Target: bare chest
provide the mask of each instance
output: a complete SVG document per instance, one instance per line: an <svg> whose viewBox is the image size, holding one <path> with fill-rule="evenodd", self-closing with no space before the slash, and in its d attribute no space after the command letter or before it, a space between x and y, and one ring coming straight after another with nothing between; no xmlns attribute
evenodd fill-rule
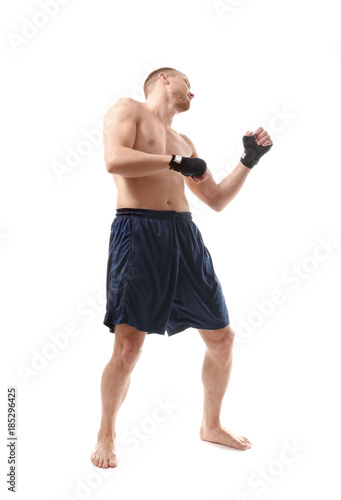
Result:
<svg viewBox="0 0 341 500"><path fill-rule="evenodd" d="M152 154L178 154L184 156L191 156L192 152L190 147L186 141L181 136L181 135L172 129L164 127L160 122L153 117L150 112L141 111L140 117L137 126L135 143L133 149Z"/></svg>

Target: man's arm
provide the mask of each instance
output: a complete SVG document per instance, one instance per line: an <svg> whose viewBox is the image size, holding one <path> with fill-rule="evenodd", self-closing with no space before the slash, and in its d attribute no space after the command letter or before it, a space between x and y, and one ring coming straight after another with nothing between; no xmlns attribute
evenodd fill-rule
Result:
<svg viewBox="0 0 341 500"><path fill-rule="evenodd" d="M186 184L193 193L202 201L215 211L222 211L232 200L239 192L251 170L240 161L239 161L233 170L223 179L217 184L215 181L211 172L208 178L202 182L197 182L190 178L185 179ZM268 145L272 142L269 135L262 128L258 128L254 135L260 140L260 144ZM194 145L187 136L181 134L191 147L192 149L192 157L197 157L197 152ZM247 132L247 136L251 134L251 132Z"/></svg>
<svg viewBox="0 0 341 500"><path fill-rule="evenodd" d="M141 177L168 170L172 155L160 155L150 154L133 149L136 138L136 129L138 117L138 103L130 98L119 98L111 107L104 116L103 132L104 157L107 171L112 174L121 175L125 177Z"/></svg>
<svg viewBox="0 0 341 500"><path fill-rule="evenodd" d="M197 182L190 178L185 179L186 184L193 193L202 201L215 211L222 211L230 201L234 198L241 188L247 176L250 172L250 169L246 167L239 161L235 168L221 181L217 184L213 177L212 172L209 171L210 174L208 178L201 182ZM195 146L189 138L183 134L181 134L191 147L192 149L192 153L191 157L198 157Z"/></svg>

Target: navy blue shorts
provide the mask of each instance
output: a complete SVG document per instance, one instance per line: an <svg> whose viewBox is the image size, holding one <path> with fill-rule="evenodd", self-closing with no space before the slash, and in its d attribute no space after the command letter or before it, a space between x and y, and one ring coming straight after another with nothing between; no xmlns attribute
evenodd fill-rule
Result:
<svg viewBox="0 0 341 500"><path fill-rule="evenodd" d="M126 323L148 334L153 333L173 335L190 327L198 329L218 329L230 324L229 317L221 285L215 273L210 253L204 244L200 231L193 221L191 212L183 211L121 208L116 210L116 215L112 223L109 244L106 291L107 295L106 311L103 323L114 333L116 324Z"/></svg>

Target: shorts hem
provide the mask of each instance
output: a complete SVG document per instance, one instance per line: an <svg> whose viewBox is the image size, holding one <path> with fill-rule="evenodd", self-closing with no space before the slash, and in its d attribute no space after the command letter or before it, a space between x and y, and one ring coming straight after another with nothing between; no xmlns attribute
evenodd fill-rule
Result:
<svg viewBox="0 0 341 500"><path fill-rule="evenodd" d="M131 322L128 320L124 319L120 319L115 322L115 323L104 320L103 324L109 328L110 333L116 334L115 333L113 329L113 326L118 324L125 323L135 328L140 331L146 332L147 334L154 333L162 335L165 335L165 330L149 329L138 326L135 322Z"/></svg>
<svg viewBox="0 0 341 500"><path fill-rule="evenodd" d="M214 325L200 325L200 326L192 324L184 324L180 327L176 328L176 329L171 331L167 330L168 335L171 336L181 332L189 328L213 330L223 328L229 325L231 320L227 320L227 324L226 321L225 322Z"/></svg>

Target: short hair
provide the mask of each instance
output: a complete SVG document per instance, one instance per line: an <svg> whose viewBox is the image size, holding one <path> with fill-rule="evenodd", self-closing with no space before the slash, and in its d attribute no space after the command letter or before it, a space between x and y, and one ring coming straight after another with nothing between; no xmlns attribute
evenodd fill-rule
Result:
<svg viewBox="0 0 341 500"><path fill-rule="evenodd" d="M173 68L167 67L164 67L157 69L150 73L145 80L143 88L145 97L147 100L148 95L153 88L159 77L160 73L164 72L168 74L173 75L176 73L182 74L187 78L183 73Z"/></svg>

